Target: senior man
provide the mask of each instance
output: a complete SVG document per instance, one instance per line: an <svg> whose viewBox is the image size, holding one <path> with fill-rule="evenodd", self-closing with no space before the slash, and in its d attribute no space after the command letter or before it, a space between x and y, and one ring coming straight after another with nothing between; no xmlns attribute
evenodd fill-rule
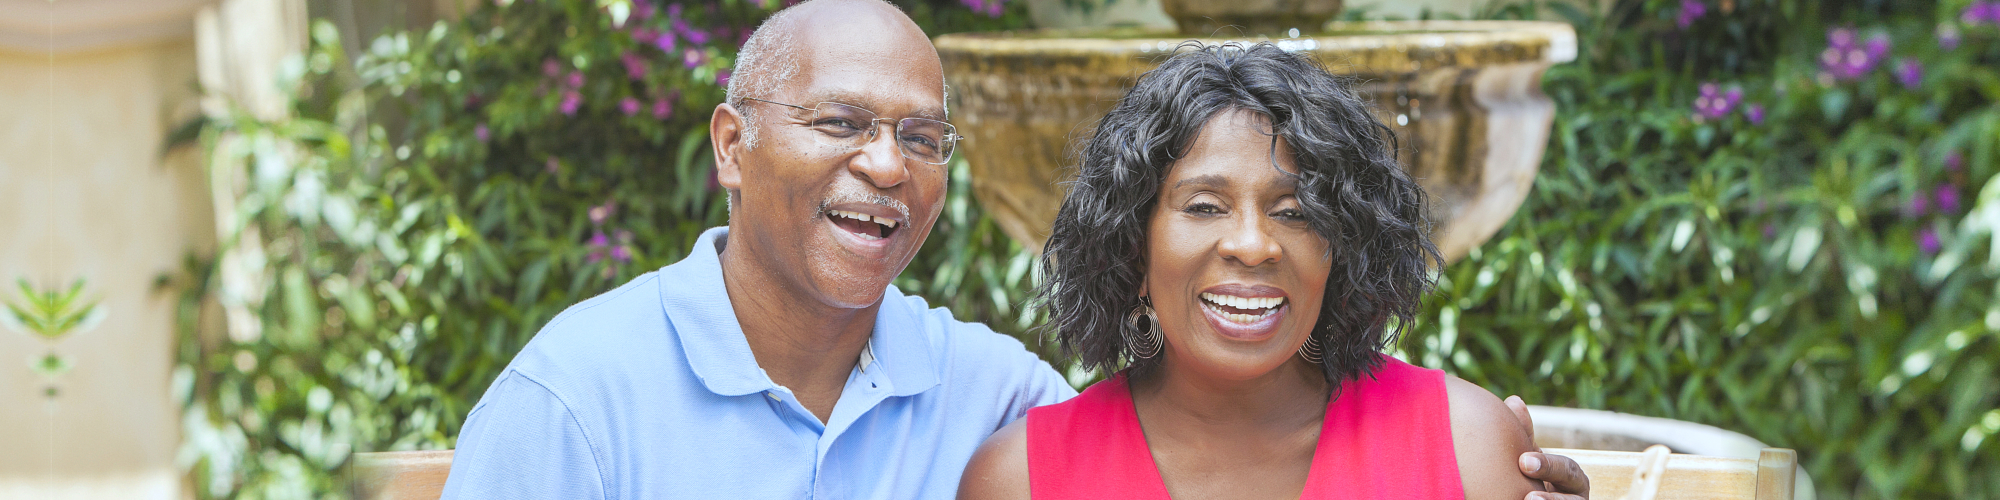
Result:
<svg viewBox="0 0 2000 500"><path fill-rule="evenodd" d="M941 210L955 130L947 123L942 68L926 35L897 8L877 0L817 0L780 11L764 23L741 50L726 104L716 106L709 129L720 183L729 191L729 226L704 232L687 258L570 308L550 321L504 370L467 417L444 494L445 498L947 498L954 495L964 466L985 437L1031 408L1076 394L1057 373L1013 339L962 321L890 286L918 250ZM1568 460L1554 459L1532 476L1565 484L1581 477Z"/></svg>

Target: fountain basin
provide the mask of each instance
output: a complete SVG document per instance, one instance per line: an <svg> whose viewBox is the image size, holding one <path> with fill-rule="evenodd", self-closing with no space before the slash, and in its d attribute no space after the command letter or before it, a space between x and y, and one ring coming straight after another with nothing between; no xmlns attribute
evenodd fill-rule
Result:
<svg viewBox="0 0 2000 500"><path fill-rule="evenodd" d="M1496 232L1518 208L1532 184L1552 122L1554 105L1540 90L1541 75L1550 65L1575 60L1575 32L1565 23L1513 21L1329 22L1324 33L1292 38L1200 38L1202 44L1273 42L1282 48L1312 54L1332 72L1353 77L1355 90L1375 103L1377 117L1397 132L1402 165L1420 180L1432 198L1433 237L1448 263L1456 260ZM1072 177L1070 151L1143 73L1157 66L1188 38L1166 30L1116 29L951 34L935 40L952 92L955 125L969 138L960 147L970 163L975 196L1009 236L1039 254L1065 191L1061 183Z"/></svg>

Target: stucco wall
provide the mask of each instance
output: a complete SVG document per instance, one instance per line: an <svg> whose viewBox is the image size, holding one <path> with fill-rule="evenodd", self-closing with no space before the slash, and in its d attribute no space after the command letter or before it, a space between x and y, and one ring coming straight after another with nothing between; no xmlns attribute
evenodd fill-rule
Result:
<svg viewBox="0 0 2000 500"><path fill-rule="evenodd" d="M74 369L59 380L62 394L52 405L38 395L45 382L25 365L45 351L45 343L22 332L0 332L0 451L0 498L165 498L179 495L179 476L172 467L179 427L167 383L173 352L173 296L153 289L158 276L178 271L185 254L212 249L214 229L199 162L191 149L162 157L161 142L172 127L195 114L195 55L192 39L55 55L0 50L0 279L6 283L4 297L17 301L13 281L20 276L46 286L83 278L110 314L99 327L67 337L55 347L73 360Z"/></svg>

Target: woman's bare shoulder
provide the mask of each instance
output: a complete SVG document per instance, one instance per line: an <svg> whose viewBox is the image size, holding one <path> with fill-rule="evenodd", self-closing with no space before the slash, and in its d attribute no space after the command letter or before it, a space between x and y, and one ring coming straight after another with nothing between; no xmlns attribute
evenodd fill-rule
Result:
<svg viewBox="0 0 2000 500"><path fill-rule="evenodd" d="M1540 490L1539 483L1523 476L1519 471L1518 461L1521 453L1534 451L1533 443L1514 415L1501 400L1480 386L1448 375L1446 381L1454 446L1463 487L1468 499L1479 498L1522 499L1530 492Z"/></svg>
<svg viewBox="0 0 2000 500"><path fill-rule="evenodd" d="M964 471L958 491L958 498L962 500L1030 499L1027 451L1026 446L1026 416L1005 426L988 438L977 450Z"/></svg>

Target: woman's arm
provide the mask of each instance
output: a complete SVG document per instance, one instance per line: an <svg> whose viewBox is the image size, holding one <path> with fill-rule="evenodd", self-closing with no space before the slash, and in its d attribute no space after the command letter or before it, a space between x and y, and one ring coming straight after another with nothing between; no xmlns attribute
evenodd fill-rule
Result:
<svg viewBox="0 0 2000 500"><path fill-rule="evenodd" d="M976 451L964 471L958 491L958 498L962 500L1025 500L1030 498L1028 463L1026 448L1025 416L1005 426L987 439Z"/></svg>
<svg viewBox="0 0 2000 500"><path fill-rule="evenodd" d="M1463 487L1468 499L1499 499L1516 500L1524 498L1531 492L1540 490L1540 484L1523 476L1518 467L1518 457L1523 453L1535 450L1532 442L1508 407L1499 399L1479 386L1448 375L1446 381L1454 446Z"/></svg>

